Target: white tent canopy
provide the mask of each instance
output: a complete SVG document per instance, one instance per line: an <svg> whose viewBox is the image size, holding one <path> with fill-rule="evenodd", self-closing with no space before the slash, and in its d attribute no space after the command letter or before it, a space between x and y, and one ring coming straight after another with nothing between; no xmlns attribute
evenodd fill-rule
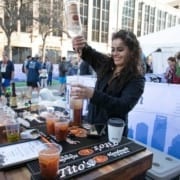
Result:
<svg viewBox="0 0 180 180"><path fill-rule="evenodd" d="M150 34L143 36L138 38L139 41L143 51L146 56L147 56L158 49L159 48L163 51L167 51L171 52L175 54L178 51L180 51L180 37L179 39L180 33L180 25L177 25L177 26L165 29L165 30L160 31Z"/></svg>

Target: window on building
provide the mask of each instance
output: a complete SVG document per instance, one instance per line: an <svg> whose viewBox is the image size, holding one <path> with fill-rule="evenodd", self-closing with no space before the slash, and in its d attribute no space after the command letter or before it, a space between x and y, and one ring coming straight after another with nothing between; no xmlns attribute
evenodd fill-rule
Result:
<svg viewBox="0 0 180 180"><path fill-rule="evenodd" d="M161 25L161 30L165 29L166 25L166 12L162 12Z"/></svg>
<svg viewBox="0 0 180 180"><path fill-rule="evenodd" d="M102 14L101 29L101 42L106 43L108 42L108 35L109 19L109 11L110 1L108 0L103 0L102 3Z"/></svg>
<svg viewBox="0 0 180 180"><path fill-rule="evenodd" d="M50 17L51 11L51 4L50 0L46 0L46 2L43 1L45 0L39 0L39 20L38 18L39 24L39 31L41 34L48 31L51 26L51 15Z"/></svg>
<svg viewBox="0 0 180 180"><path fill-rule="evenodd" d="M150 12L149 25L149 33L153 33L154 32L155 20L155 7L150 7Z"/></svg>
<svg viewBox="0 0 180 180"><path fill-rule="evenodd" d="M161 29L161 18L162 12L163 11L159 10L157 12L157 22L156 31L160 31Z"/></svg>
<svg viewBox="0 0 180 180"><path fill-rule="evenodd" d="M180 18L178 18L178 24L180 24Z"/></svg>
<svg viewBox="0 0 180 180"><path fill-rule="evenodd" d="M81 20L83 31L84 36L87 38L88 26L88 0L81 0L80 3L81 1L80 6L80 10Z"/></svg>
<svg viewBox="0 0 180 180"><path fill-rule="evenodd" d="M173 16L172 19L171 26L175 26L176 24L176 16Z"/></svg>
<svg viewBox="0 0 180 180"><path fill-rule="evenodd" d="M159 31L165 29L166 25L166 19L167 13L164 11L158 10L157 13L157 20L156 24L157 22L156 31Z"/></svg>
<svg viewBox="0 0 180 180"><path fill-rule="evenodd" d="M167 25L169 27L171 27L172 17L172 15L170 14L168 14L168 18L167 22L168 20Z"/></svg>
<svg viewBox="0 0 180 180"><path fill-rule="evenodd" d="M99 42L100 38L99 34L101 33L99 33L100 29L100 4L101 0L93 0L93 10L92 25L92 41L94 41Z"/></svg>
<svg viewBox="0 0 180 180"><path fill-rule="evenodd" d="M53 31L52 35L55 36L61 36L62 38L63 22L63 1L61 1L53 0L53 6L52 15L53 13L52 18L52 25L53 29L52 33Z"/></svg>
<svg viewBox="0 0 180 180"><path fill-rule="evenodd" d="M15 64L22 64L26 58L27 56L32 54L32 49L27 47L12 47L12 59Z"/></svg>
<svg viewBox="0 0 180 180"><path fill-rule="evenodd" d="M134 22L135 6L135 0L124 0L123 10L122 17L122 29L127 29L125 30L133 31L134 29Z"/></svg>
<svg viewBox="0 0 180 180"><path fill-rule="evenodd" d="M150 16L150 6L149 5L145 5L145 11L144 24L144 35L148 34L149 30L149 26Z"/></svg>
<svg viewBox="0 0 180 180"><path fill-rule="evenodd" d="M46 51L46 57L47 55L49 59L54 63L59 63L58 60L59 62L59 58L61 55L61 51L60 53L59 49L53 49L47 48Z"/></svg>
<svg viewBox="0 0 180 180"><path fill-rule="evenodd" d="M176 19L177 17L170 14L168 14L167 22L167 26L170 27L177 25L176 24ZM179 17L178 24L180 24L180 19Z"/></svg>
<svg viewBox="0 0 180 180"><path fill-rule="evenodd" d="M32 32L33 20L33 7L32 9L33 3L24 3L22 6L22 14L23 14L20 18L20 28L21 32L33 33Z"/></svg>
<svg viewBox="0 0 180 180"><path fill-rule="evenodd" d="M143 4L141 1L138 6L138 17L137 30L137 36L141 36L141 31L142 17L142 12Z"/></svg>

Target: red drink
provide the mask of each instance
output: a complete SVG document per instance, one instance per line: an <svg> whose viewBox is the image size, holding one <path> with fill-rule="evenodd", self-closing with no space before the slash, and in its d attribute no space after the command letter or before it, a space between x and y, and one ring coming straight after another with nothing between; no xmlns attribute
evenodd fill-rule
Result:
<svg viewBox="0 0 180 180"><path fill-rule="evenodd" d="M72 125L75 126L81 126L82 122L81 118L82 114L82 109L73 109L73 120Z"/></svg>
<svg viewBox="0 0 180 180"><path fill-rule="evenodd" d="M81 99L71 99L71 103L70 106L72 110L73 114L72 112L72 123L71 121L72 126L81 126L82 122L81 120L82 112L83 100Z"/></svg>
<svg viewBox="0 0 180 180"><path fill-rule="evenodd" d="M66 140L66 138L68 134L68 132L69 122L65 120L66 121L60 121L62 120L55 122L55 134L56 138L58 141L62 141Z"/></svg>
<svg viewBox="0 0 180 180"><path fill-rule="evenodd" d="M47 115L46 118L46 124L47 134L50 135L55 135L55 121L59 120L58 119L55 115Z"/></svg>
<svg viewBox="0 0 180 180"><path fill-rule="evenodd" d="M60 154L62 150L62 147L58 146L54 144L46 144L48 145L44 149L39 152L39 161L40 171L43 178L44 179L50 180L51 179L56 179L58 168L59 170L59 166Z"/></svg>

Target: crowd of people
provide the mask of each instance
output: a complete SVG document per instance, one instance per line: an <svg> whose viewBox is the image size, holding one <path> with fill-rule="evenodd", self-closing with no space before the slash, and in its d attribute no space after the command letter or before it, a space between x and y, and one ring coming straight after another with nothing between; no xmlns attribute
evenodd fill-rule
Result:
<svg viewBox="0 0 180 180"><path fill-rule="evenodd" d="M53 70L54 70L52 62L47 55L43 61L40 56L36 55L33 57L29 54L24 61L22 67L22 72L26 74L26 82L28 89L28 93L31 97L33 90L37 90L38 94L41 88L45 88L52 85L53 74ZM79 54L76 60L70 60L65 57L60 57L58 64L58 69L59 95L64 97L66 90L66 80L67 76L75 75L79 74L80 75L92 75L97 73L94 69L92 64L89 64L87 59ZM14 75L15 69L13 61L10 60L6 52L4 51L2 56L2 60L0 63L0 95L6 92L6 88L10 86L11 83L14 79ZM168 66L164 74L165 80L166 78L167 83L171 83L180 84L180 51L173 57L168 57ZM152 63L143 53L140 47L140 57L143 74L149 73L153 73Z"/></svg>
<svg viewBox="0 0 180 180"><path fill-rule="evenodd" d="M44 62L42 59L42 58L37 55L34 56L36 57L32 57L29 55L24 62L22 66L22 70L26 75L26 81L28 89L28 96L32 97L32 91L35 89L39 93L40 88L43 88L49 86L47 85L51 86L52 84L53 65L53 64L46 55Z"/></svg>
<svg viewBox="0 0 180 180"><path fill-rule="evenodd" d="M46 88L49 86L52 86L53 78L53 73L54 67L52 61L46 56L44 62L38 54L33 57L30 55L27 56L22 65L22 71L25 75L26 79L25 78L28 91L27 89L27 94L30 98L32 96L32 92L33 90L37 91L38 94L41 88ZM66 57L61 57L59 58L58 67L59 77L58 79L60 87L59 89L59 93L60 97L65 95L66 87L66 76L69 75L78 75L76 74L84 75L88 75L92 74L92 68L86 63L80 59L80 58L75 61L67 61ZM10 86L12 81L14 81L15 71L15 66L12 60L10 60L8 56L6 51L4 51L2 55L2 60L0 63L0 96L1 98L1 94L5 94L6 93L6 89Z"/></svg>

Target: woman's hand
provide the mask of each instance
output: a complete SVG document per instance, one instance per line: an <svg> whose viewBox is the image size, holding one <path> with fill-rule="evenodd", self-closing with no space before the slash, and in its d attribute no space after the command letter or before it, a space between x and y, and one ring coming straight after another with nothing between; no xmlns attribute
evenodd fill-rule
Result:
<svg viewBox="0 0 180 180"><path fill-rule="evenodd" d="M76 99L87 99L92 98L92 97L94 93L94 88L84 86L80 84L74 84L72 85L71 86L71 96Z"/></svg>
<svg viewBox="0 0 180 180"><path fill-rule="evenodd" d="M73 37L72 44L74 51L78 52L77 53L85 47L87 43L86 38L85 40L84 36L78 36L74 38Z"/></svg>

